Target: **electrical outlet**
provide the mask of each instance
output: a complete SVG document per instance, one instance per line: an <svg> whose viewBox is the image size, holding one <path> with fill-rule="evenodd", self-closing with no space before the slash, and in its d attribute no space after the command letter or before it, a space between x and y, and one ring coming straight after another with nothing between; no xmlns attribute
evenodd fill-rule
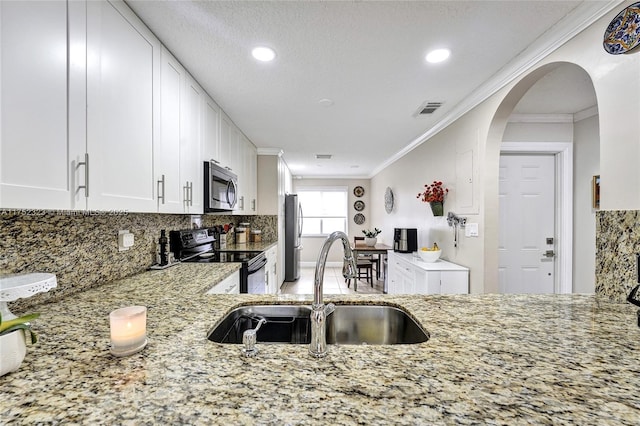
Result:
<svg viewBox="0 0 640 426"><path fill-rule="evenodd" d="M125 251L129 250L129 248L133 246L135 241L134 236L129 230L120 230L118 233L118 247L119 251Z"/></svg>
<svg viewBox="0 0 640 426"><path fill-rule="evenodd" d="M202 224L202 217L199 215L191 215L190 218L191 225L192 229L196 229L201 228Z"/></svg>

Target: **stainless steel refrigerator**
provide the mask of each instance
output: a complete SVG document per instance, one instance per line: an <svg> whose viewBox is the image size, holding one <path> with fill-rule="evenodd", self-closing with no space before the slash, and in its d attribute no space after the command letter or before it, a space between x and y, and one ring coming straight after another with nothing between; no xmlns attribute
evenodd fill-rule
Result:
<svg viewBox="0 0 640 426"><path fill-rule="evenodd" d="M300 275L300 253L302 249L301 239L303 220L302 208L299 202L297 194L287 194L285 198L285 281L296 281Z"/></svg>

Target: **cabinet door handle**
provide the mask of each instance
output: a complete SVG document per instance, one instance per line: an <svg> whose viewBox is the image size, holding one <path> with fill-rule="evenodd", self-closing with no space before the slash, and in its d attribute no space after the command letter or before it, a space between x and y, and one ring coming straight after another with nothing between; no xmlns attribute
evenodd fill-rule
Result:
<svg viewBox="0 0 640 426"><path fill-rule="evenodd" d="M252 211L256 211L256 199L252 199Z"/></svg>
<svg viewBox="0 0 640 426"><path fill-rule="evenodd" d="M185 186L183 186L183 204L186 206L190 205L189 204L189 190L188 192L189 187L189 183L187 181Z"/></svg>
<svg viewBox="0 0 640 426"><path fill-rule="evenodd" d="M161 175L161 180L157 180L158 186L157 190L158 194L158 200L162 199L162 204L165 204L165 174ZM162 191L160 191L160 186L162 186Z"/></svg>
<svg viewBox="0 0 640 426"><path fill-rule="evenodd" d="M89 154L85 152L85 158L84 162L79 162L76 167L85 166L84 175L85 184L80 186L78 186L78 190L83 189L85 190L85 197L88 198L89 196Z"/></svg>
<svg viewBox="0 0 640 426"><path fill-rule="evenodd" d="M189 182L189 205L192 206L193 206L193 182Z"/></svg>

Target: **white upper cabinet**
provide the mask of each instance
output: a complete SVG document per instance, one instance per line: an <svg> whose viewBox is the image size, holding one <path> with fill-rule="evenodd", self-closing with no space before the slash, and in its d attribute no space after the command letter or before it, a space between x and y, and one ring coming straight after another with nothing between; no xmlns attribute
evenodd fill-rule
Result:
<svg viewBox="0 0 640 426"><path fill-rule="evenodd" d="M238 161L245 158L246 152L246 147L243 136L239 130L234 126L232 129L232 142L233 142L231 151L232 155L231 160L232 161L231 165L232 169L238 176L238 202L234 214L239 215L243 215L247 213L247 188L248 180L246 174L244 161Z"/></svg>
<svg viewBox="0 0 640 426"><path fill-rule="evenodd" d="M185 95L182 105L184 125L180 148L180 172L183 194L184 213L203 213L203 165L201 160L202 156L203 118L203 108L206 104L205 92L191 76L187 73L185 84Z"/></svg>
<svg viewBox="0 0 640 426"><path fill-rule="evenodd" d="M231 153L232 147L235 148L233 139L235 136L233 130L235 126L227 115L223 111L220 116L220 136L219 157L220 165L237 174L231 165L231 159L232 155Z"/></svg>
<svg viewBox="0 0 640 426"><path fill-rule="evenodd" d="M72 157L76 149L70 140L67 125L68 108L67 104L68 42L68 20L80 5L72 3L68 12L66 1L44 1L36 2L2 1L0 5L0 91L1 95L0 114L0 208L68 209L74 192L73 182ZM79 150L84 151L82 144Z"/></svg>
<svg viewBox="0 0 640 426"><path fill-rule="evenodd" d="M246 172L248 176L250 187L248 190L248 202L249 204L247 210L248 214L256 215L258 211L257 182L257 149L251 142L247 140L247 152L245 162L246 160Z"/></svg>
<svg viewBox="0 0 640 426"><path fill-rule="evenodd" d="M162 52L161 79L161 129L155 164L158 187L158 211L165 213L202 213L202 168L201 164L202 106L204 99L204 91L164 46Z"/></svg>
<svg viewBox="0 0 640 426"><path fill-rule="evenodd" d="M236 138L235 151L236 153L234 169L238 176L238 206L234 213L240 215L253 215L257 214L257 151L254 145L236 128L235 130Z"/></svg>
<svg viewBox="0 0 640 426"><path fill-rule="evenodd" d="M161 44L131 10L122 3L97 2L89 1L87 5L87 148L89 155L89 175L88 208L99 210L121 209L139 212L157 212L156 189L159 185L154 172L154 146L159 133L160 115L160 68Z"/></svg>
<svg viewBox="0 0 640 426"><path fill-rule="evenodd" d="M155 178L158 183L157 208L160 213L180 213L184 211L183 200L183 192L180 174L181 144L181 135L183 128L181 114L181 105L185 83L185 70L164 46L161 58L160 121L160 136L155 150L156 154L155 163Z"/></svg>
<svg viewBox="0 0 640 426"><path fill-rule="evenodd" d="M243 163L242 169L245 203L244 214L254 215L257 214L257 149L245 136L241 134L241 138L242 154L239 160Z"/></svg>
<svg viewBox="0 0 640 426"><path fill-rule="evenodd" d="M214 102L212 98L205 93L204 99L203 112L203 161L213 161L220 165L220 129L221 111L218 105Z"/></svg>
<svg viewBox="0 0 640 426"><path fill-rule="evenodd" d="M244 212L255 212L251 185L256 179L249 174L253 146L213 100L129 8L120 0L98 1L0 1L0 208L31 209L76 209L85 210L178 213L203 213L203 161L213 160L237 174L243 183Z"/></svg>

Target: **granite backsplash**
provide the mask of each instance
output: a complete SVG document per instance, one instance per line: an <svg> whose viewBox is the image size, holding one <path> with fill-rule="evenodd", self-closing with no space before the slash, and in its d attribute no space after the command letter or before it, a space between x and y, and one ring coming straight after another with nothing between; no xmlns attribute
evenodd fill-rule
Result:
<svg viewBox="0 0 640 426"><path fill-rule="evenodd" d="M618 302L625 302L627 296L633 287L638 284L638 275L635 255L640 254L640 211L628 210L630 211L598 211L596 215L596 278L595 293L599 297Z"/></svg>
<svg viewBox="0 0 640 426"><path fill-rule="evenodd" d="M50 300L56 300L102 283L130 276L145 270L156 261L156 245L161 229L171 230L191 227L192 219L200 219L202 227L231 223L250 222L253 229L261 229L263 241L277 241L277 215L257 216L201 215L141 214L136 213L120 214L101 213L34 211L24 213L5 210L0 210L0 275L35 272L51 272L57 275L58 287L49 292L9 304L24 307ZM599 211L596 215L596 296L618 302L624 302L628 294L638 281L636 254L640 253L640 211ZM135 236L135 245L128 251L118 252L117 240L118 230L130 230Z"/></svg>
<svg viewBox="0 0 640 426"><path fill-rule="evenodd" d="M174 230L190 228L199 219L202 227L232 223L249 222L254 229L262 229L263 241L277 241L277 216L184 215L121 213L39 211L19 212L0 209L0 275L37 272L56 273L58 285L56 289L10 303L18 311L38 303L57 300L103 283L133 275L143 271L156 262L157 243L161 229ZM120 252L118 248L118 230L128 230L134 234L135 244L129 250Z"/></svg>

